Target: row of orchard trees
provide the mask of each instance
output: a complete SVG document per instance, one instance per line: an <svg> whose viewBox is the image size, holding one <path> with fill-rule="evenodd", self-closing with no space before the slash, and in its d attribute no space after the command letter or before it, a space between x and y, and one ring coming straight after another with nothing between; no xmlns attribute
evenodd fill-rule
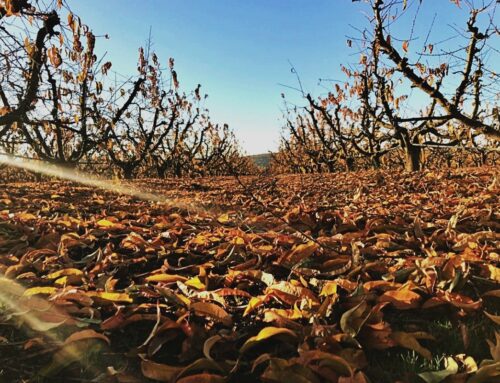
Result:
<svg viewBox="0 0 500 383"><path fill-rule="evenodd" d="M285 100L285 126L280 149L272 158L277 171L296 172L328 172L360 168L402 165L406 170L415 171L434 164L453 166L480 164L497 161L499 152L500 120L498 105L500 95L499 74L485 64L496 65L500 57L498 49L499 28L494 22L496 1L451 1L449 7L457 6L469 12L467 23L453 42L459 41L456 47L443 50L429 42L430 29L425 40L413 37L413 27L404 40L390 34L396 29L399 20L406 18L408 25L415 24L417 16L408 22L409 12L428 5L429 0L402 1L396 0L366 0L370 7L370 27L361 31L361 37L347 40L348 45L359 49L361 57L357 65L341 67L347 78L347 82L337 83L327 95L316 98L302 91L304 106L292 106Z"/></svg>
<svg viewBox="0 0 500 383"><path fill-rule="evenodd" d="M148 175L152 176L221 175L237 169L241 172L249 171L249 161L241 155L237 141L228 126L212 123L204 104L205 95L200 94L200 86L189 93L181 90L172 58L164 67L150 46L139 49L137 74L120 83L108 79L112 64L96 56L96 37L87 25L69 10L63 0L56 1L0 0L0 127L0 145L2 150L10 154L32 157L51 163L69 167L79 166L113 168L126 178Z"/></svg>

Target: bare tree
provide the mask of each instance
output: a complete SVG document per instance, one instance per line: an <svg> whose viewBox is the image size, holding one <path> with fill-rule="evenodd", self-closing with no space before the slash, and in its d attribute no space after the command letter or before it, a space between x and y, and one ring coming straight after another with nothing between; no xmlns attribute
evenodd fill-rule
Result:
<svg viewBox="0 0 500 383"><path fill-rule="evenodd" d="M391 132L405 153L407 170L419 170L422 163L422 149L432 147L452 147L461 144L466 137L481 135L497 140L500 135L498 122L488 116L482 108L483 86L482 82L486 69L483 64L483 56L487 48L486 41L497 32L491 19L482 32L477 25L479 16L495 7L493 2L480 8L474 8L470 2L470 15L467 25L468 44L460 57L462 51L444 52L445 58L458 57L463 63L459 76L451 75L449 63L443 62L433 67L420 61L424 54L420 53L413 63L409 54L411 41L403 40L401 52L395 46L396 38L389 33L389 26L393 21L395 13L404 11L405 5L397 1L389 1L373 0L372 4L373 16L372 22L373 26L372 41L367 43L370 49L367 53L372 66L371 79L377 91L377 101L383 108L378 115L375 108L367 107L371 117ZM429 104L416 116L403 116L400 105L408 96L398 94L395 84L405 81L409 88L418 90L429 98ZM423 49L430 58L433 54L433 45L426 42ZM448 89L454 85L453 97L443 90Z"/></svg>
<svg viewBox="0 0 500 383"><path fill-rule="evenodd" d="M60 31L55 30L60 26L58 8L52 9L37 2L38 7L32 6L27 0L4 0L0 6L0 45L4 48L0 54L2 62L0 69L0 99L1 103L0 112L0 138L17 124L22 122L28 112L32 110L38 99L43 67L47 57L47 44L55 37L60 36ZM26 26L22 34L16 33L20 25Z"/></svg>

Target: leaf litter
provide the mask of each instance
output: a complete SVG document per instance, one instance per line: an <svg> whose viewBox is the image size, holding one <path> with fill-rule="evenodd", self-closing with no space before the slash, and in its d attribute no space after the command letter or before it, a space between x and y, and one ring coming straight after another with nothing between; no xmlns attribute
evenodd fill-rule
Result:
<svg viewBox="0 0 500 383"><path fill-rule="evenodd" d="M154 381L205 382L253 381L328 382L409 381L492 382L500 376L500 294L498 190L495 168L413 173L369 171L347 174L244 178L245 190L232 178L211 178L192 180L140 180L141 188L200 207L194 211L164 203L144 201L67 182L4 183L0 193L0 377L6 381L57 381L130 382ZM376 369L396 363L388 355L411 356L420 367L388 376ZM445 333L436 329L443 322L450 323L451 330ZM453 345L450 336L460 338Z"/></svg>

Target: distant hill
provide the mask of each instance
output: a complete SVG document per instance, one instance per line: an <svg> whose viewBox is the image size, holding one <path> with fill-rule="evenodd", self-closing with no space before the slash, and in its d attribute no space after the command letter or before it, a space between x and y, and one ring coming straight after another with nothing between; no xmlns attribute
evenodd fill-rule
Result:
<svg viewBox="0 0 500 383"><path fill-rule="evenodd" d="M252 155L248 156L258 167L265 168L269 166L271 159L271 153L261 153L263 154Z"/></svg>

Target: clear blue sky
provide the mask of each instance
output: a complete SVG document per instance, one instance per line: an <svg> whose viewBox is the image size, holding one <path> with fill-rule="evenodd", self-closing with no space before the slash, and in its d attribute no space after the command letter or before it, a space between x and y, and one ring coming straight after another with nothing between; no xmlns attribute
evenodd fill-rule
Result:
<svg viewBox="0 0 500 383"><path fill-rule="evenodd" d="M251 154L277 149L281 125L281 91L293 96L294 92L277 84L281 83L296 86L295 76L290 72L289 60L293 63L301 77L305 90L318 95L326 92L324 84L318 85L318 78L344 78L340 71L340 63L358 62L359 57L354 49L349 49L346 44L346 35L360 35L348 25L362 27L368 25L364 12L368 10L366 4L354 3L349 0L67 0L70 6L96 34L109 34L110 40L98 39L99 52L107 51L107 58L113 62L113 69L124 74L136 74L137 48L145 43L151 26L153 31L154 49L165 65L169 57L174 57L182 89L188 90L201 83L203 91L210 95L207 103L214 121L228 123L235 131L244 149ZM437 17L432 34L436 41L455 35L448 25L455 22L462 27L467 14L454 8L449 0L426 0L419 15L415 36L424 39L435 13ZM404 25L405 33L400 37L409 36L410 21Z"/></svg>

